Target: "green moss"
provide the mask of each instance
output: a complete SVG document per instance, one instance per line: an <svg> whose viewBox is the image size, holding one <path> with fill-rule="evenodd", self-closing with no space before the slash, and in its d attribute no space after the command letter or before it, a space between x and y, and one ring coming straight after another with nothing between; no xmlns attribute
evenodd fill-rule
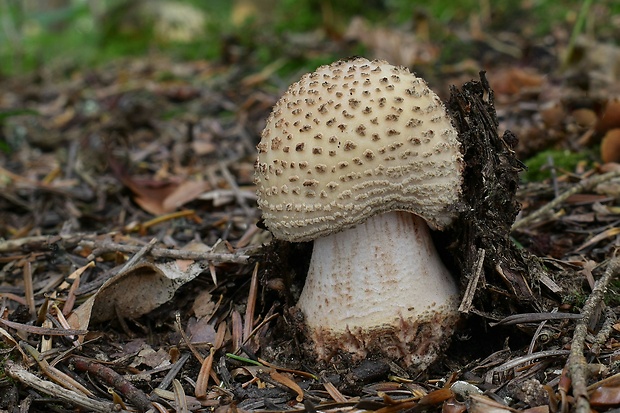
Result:
<svg viewBox="0 0 620 413"><path fill-rule="evenodd" d="M605 297L605 303L611 307L615 307L620 305L620 280L615 279L611 281L610 285L606 292Z"/></svg>
<svg viewBox="0 0 620 413"><path fill-rule="evenodd" d="M526 182L536 182L545 180L551 178L551 174L553 167L558 175L568 172L574 172L577 166L581 163L590 163L596 159L596 153L594 149L590 149L577 153L566 150L546 150L541 152L525 161L528 170L522 175L522 179Z"/></svg>
<svg viewBox="0 0 620 413"><path fill-rule="evenodd" d="M568 304L572 307L578 308L582 308L586 301L588 297L588 295L581 292L574 291L567 294L562 297L562 304Z"/></svg>
<svg viewBox="0 0 620 413"><path fill-rule="evenodd" d="M569 304L575 308L582 308L589 297L589 291L581 291L573 290L562 297L562 304ZM613 280L610 284L604 296L604 301L607 306L614 307L620 305L620 280Z"/></svg>
<svg viewBox="0 0 620 413"><path fill-rule="evenodd" d="M39 112L29 109L16 109L12 110L0 110L0 152L10 153L12 151L12 147L16 144L13 142L8 142L3 130L6 120L10 118L10 117L26 115L39 115Z"/></svg>

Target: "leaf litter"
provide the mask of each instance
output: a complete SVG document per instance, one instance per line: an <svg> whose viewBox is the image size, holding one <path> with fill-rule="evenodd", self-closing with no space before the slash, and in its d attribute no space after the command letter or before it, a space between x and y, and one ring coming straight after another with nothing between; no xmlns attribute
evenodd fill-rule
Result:
<svg viewBox="0 0 620 413"><path fill-rule="evenodd" d="M2 136L11 150L0 155L0 262L0 323L2 370L0 408L7 410L68 411L78 408L89 411L369 411L524 412L605 411L620 406L618 265L620 171L618 144L613 144L619 125L617 48L581 38L567 67L546 66L549 56L560 62L557 49L537 48L547 59L531 59L524 44L472 30L469 34L497 64L485 64L487 75L477 82L480 65L467 60L432 72L429 77L450 104L451 113L467 120L472 135L491 130L484 145L470 147L483 162L469 181L471 214L438 242L462 255L452 263L461 275L463 325L442 360L424 374L412 377L392 361L372 359L341 369L338 365L347 355L338 355L333 365L320 369L300 351L293 307L301 288L310 246L270 242L270 235L260 228L252 180L255 145L270 109L287 81L276 76L284 60L262 70L228 67L220 62L173 62L165 58L133 59L64 76L53 72L1 79L0 103ZM345 35L348 41L364 43L372 56L388 55L426 71L439 57L438 48L421 30L370 28L364 20L355 20ZM549 178L519 183L517 175L524 166L518 162L546 150L588 153L576 165L559 165L551 155L539 167ZM476 200L487 180L497 180L501 190ZM480 104L486 116L471 119L470 104ZM481 228L486 221L504 229ZM503 149L484 154L491 144Z"/></svg>

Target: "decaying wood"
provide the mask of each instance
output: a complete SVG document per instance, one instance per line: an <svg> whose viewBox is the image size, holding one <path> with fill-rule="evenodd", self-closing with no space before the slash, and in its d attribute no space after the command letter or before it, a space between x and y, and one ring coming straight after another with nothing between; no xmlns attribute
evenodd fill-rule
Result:
<svg viewBox="0 0 620 413"><path fill-rule="evenodd" d="M471 304L466 308L480 314L490 311L502 311L507 315L512 312L507 308L501 309L501 303L496 300L490 300L484 285L492 283L497 287L504 285L506 295L513 297L515 303L534 310L540 310L542 301L531 287L544 272L537 260L517 248L510 237L512 224L520 209L520 205L516 198L516 192L519 185L519 173L525 167L518 159L514 150L517 139L508 130L500 137L498 130L498 122L494 104L494 94L487 81L484 72L480 72L480 81L467 82L459 89L452 87L448 108L459 134L465 162L462 203L458 208L460 213L456 222L446 236L449 250L462 273L461 279L468 293L466 297ZM482 262L485 284L478 283L475 279L480 276L480 250L485 250ZM478 287L472 297L471 289L470 285Z"/></svg>
<svg viewBox="0 0 620 413"><path fill-rule="evenodd" d="M473 274L469 279L459 307L459 312L465 314L469 313L474 298L477 290L480 288L479 284L483 270L483 266L486 252L484 249L480 248L478 251L478 256L475 262Z"/></svg>

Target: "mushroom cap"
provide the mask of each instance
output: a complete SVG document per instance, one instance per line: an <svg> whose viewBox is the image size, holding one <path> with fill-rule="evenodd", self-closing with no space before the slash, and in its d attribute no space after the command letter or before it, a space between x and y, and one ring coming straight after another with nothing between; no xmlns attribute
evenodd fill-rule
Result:
<svg viewBox="0 0 620 413"><path fill-rule="evenodd" d="M407 68L393 66L384 61L355 58L320 67L290 86L274 107L263 131L255 167L258 202L265 224L276 238L294 242L307 241L354 226L373 215L390 211L407 211L422 217L433 229L442 229L450 224L457 214L454 206L460 198L463 164L457 133L439 97L429 88L424 80L409 72Z"/></svg>

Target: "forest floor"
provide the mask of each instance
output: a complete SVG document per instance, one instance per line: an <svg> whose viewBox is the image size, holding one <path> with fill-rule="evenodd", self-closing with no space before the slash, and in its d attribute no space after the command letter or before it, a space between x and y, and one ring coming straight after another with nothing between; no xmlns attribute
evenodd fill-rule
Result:
<svg viewBox="0 0 620 413"><path fill-rule="evenodd" d="M285 78L277 74L281 61L265 67L244 64L247 51L232 43L221 60L179 62L161 55L123 59L90 69L44 68L32 73L0 79L0 335L0 411L280 411L336 411L555 412L607 410L620 406L620 309L617 250L620 237L620 47L583 35L570 50L567 31L532 40L506 30L489 33L468 29L471 58L448 64L437 62L441 47L418 31L369 27L358 20L344 38L320 37L312 47L347 57L354 44L364 44L369 58L382 58L411 67L448 103L451 85L460 90L484 70L492 91L500 136L509 129L518 139L511 151L527 165L515 196L522 208L505 239L539 266L540 272L497 273L490 257L473 283L474 268L461 268L461 283L467 306L452 345L430 370L414 376L390 360L368 360L341 370L327 367L321 370L299 350L298 336L284 334L301 287L310 245L270 244L270 234L256 225L260 218L253 181L256 145L271 109L283 91L304 72Z"/></svg>

